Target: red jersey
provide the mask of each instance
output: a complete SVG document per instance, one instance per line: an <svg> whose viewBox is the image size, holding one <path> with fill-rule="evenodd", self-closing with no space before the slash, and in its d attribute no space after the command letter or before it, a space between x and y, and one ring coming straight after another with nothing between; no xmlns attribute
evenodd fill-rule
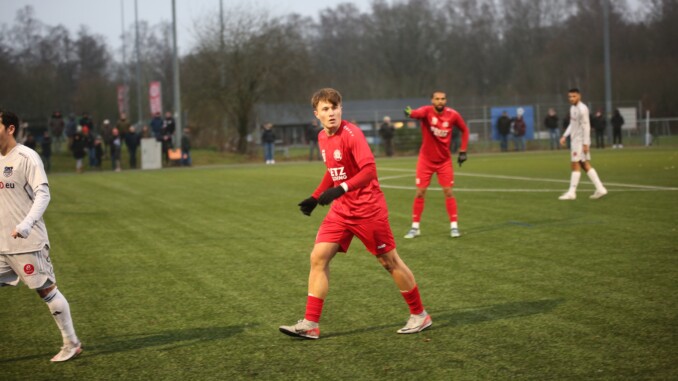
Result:
<svg viewBox="0 0 678 381"><path fill-rule="evenodd" d="M323 181L316 191L313 196L317 198L322 192L332 186L338 186L342 183L346 182L349 188L346 193L332 202L330 213L335 213L341 217L348 219L362 219L388 215L385 198L379 186L375 171L372 179L364 186L356 185L356 181L350 182L365 166L375 166L374 157L363 133L357 126L343 120L334 135L328 136L324 130L319 132L318 141L324 162L328 170Z"/></svg>
<svg viewBox="0 0 678 381"><path fill-rule="evenodd" d="M410 117L414 119L419 119L422 132L422 143L419 154L419 157L433 163L439 163L451 159L450 144L452 137L452 130L455 126L461 130L462 134L462 139L460 151L465 152L467 148L469 133L468 129L463 119L459 113L451 108L445 107L442 113L438 113L432 105L427 105L411 111Z"/></svg>

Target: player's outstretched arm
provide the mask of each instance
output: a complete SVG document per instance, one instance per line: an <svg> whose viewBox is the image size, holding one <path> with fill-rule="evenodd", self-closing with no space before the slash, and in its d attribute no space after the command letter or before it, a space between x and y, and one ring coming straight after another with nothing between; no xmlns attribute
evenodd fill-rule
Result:
<svg viewBox="0 0 678 381"><path fill-rule="evenodd" d="M300 202L298 205L300 207L300 211L305 215L310 216L312 212L318 204L318 200L312 196Z"/></svg>

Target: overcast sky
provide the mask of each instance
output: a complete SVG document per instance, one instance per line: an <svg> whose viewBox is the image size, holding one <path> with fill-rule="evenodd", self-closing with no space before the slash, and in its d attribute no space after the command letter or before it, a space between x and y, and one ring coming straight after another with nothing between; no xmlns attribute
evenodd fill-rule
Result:
<svg viewBox="0 0 678 381"><path fill-rule="evenodd" d="M123 13L120 9L124 7L124 22L127 29L134 21L135 0L0 0L0 24L13 24L17 11L27 5L33 6L36 18L49 26L63 25L75 34L82 25L86 25L92 33L103 35L116 54L121 44L120 39ZM320 10L338 5L338 0L223 0L225 9L234 6L267 10L271 15L276 16L296 13L306 16L317 17ZM220 0L176 0L178 25L179 53L186 53L194 39L194 22L207 14L218 12ZM164 21L172 22L172 0L138 0L138 16L140 21L145 20L151 25ZM353 0L344 2L353 2L362 11L368 11L371 0Z"/></svg>

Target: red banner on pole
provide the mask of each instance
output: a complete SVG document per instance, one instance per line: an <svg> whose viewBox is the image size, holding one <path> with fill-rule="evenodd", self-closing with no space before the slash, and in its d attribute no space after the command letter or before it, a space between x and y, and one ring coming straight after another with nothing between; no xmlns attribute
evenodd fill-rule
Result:
<svg viewBox="0 0 678 381"><path fill-rule="evenodd" d="M149 87L149 99L151 114L154 115L158 113L162 114L161 84L158 80L153 82L150 82Z"/></svg>
<svg viewBox="0 0 678 381"><path fill-rule="evenodd" d="M117 96L118 108L119 114L128 114L128 93L129 89L127 85L118 85L117 88Z"/></svg>

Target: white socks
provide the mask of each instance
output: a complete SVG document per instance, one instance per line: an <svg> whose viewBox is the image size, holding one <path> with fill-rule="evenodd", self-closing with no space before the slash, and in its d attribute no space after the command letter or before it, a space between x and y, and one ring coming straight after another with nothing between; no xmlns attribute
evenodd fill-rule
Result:
<svg viewBox="0 0 678 381"><path fill-rule="evenodd" d="M572 193L576 193L576 189L580 180L581 176L581 172L579 171L572 171L571 174L570 187L568 191Z"/></svg>
<svg viewBox="0 0 678 381"><path fill-rule="evenodd" d="M595 169L594 168L590 168L590 169L587 173L587 174L589 178L595 186L596 190L601 191L605 189Z"/></svg>
<svg viewBox="0 0 678 381"><path fill-rule="evenodd" d="M67 300L60 292L57 287L53 289L47 296L43 298L54 318L57 325L61 332L64 344L65 345L79 342L73 326L69 305Z"/></svg>
<svg viewBox="0 0 678 381"><path fill-rule="evenodd" d="M457 221L453 221L452 223L451 221L451 228L458 228L458 224Z"/></svg>
<svg viewBox="0 0 678 381"><path fill-rule="evenodd" d="M420 225L420 223L418 222L413 222L412 224L412 228L417 229L419 229Z"/></svg>

